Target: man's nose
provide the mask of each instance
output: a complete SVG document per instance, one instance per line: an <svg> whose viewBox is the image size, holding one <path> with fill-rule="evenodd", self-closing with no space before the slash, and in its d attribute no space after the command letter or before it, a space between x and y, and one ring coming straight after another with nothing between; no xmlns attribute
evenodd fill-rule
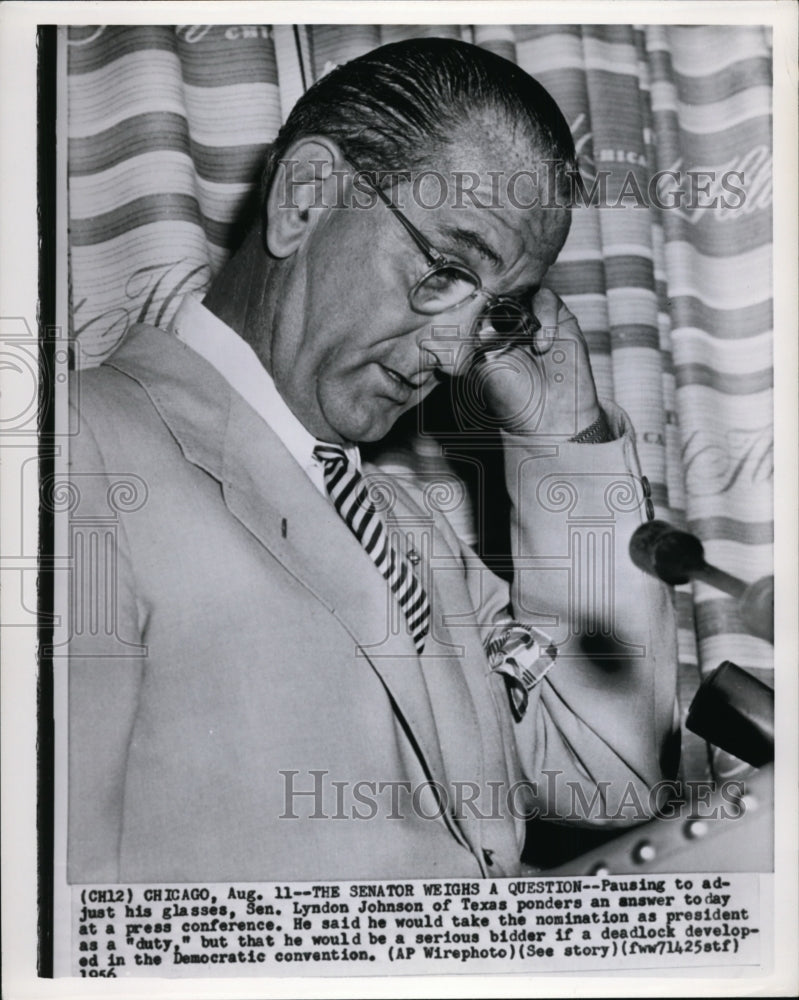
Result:
<svg viewBox="0 0 799 1000"><path fill-rule="evenodd" d="M476 336L477 323L483 307L482 301L477 299L448 312L431 318L431 322L419 331L417 343L420 351L422 367L427 370L435 370L450 376L456 376L464 372L471 356L479 342Z"/></svg>

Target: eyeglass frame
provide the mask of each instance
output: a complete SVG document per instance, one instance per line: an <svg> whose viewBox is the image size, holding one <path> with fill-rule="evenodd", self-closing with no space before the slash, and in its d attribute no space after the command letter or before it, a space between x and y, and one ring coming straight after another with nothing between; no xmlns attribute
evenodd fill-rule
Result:
<svg viewBox="0 0 799 1000"><path fill-rule="evenodd" d="M518 311L521 320L529 322L530 330L522 337L501 338L497 333L496 346L492 346L492 340L482 342L484 349L495 351L507 350L518 343L531 342L532 337L543 327L533 311L511 296L498 295L484 288L481 277L469 266L452 260L432 244L407 216L369 176L368 172L362 170L350 161L358 176L362 177L367 184L400 223L419 249L424 254L431 266L414 284L408 294L411 309L423 315L438 315L452 308L457 308L479 294L486 298L486 312L497 305L509 305ZM426 312L415 307L413 303L414 294L434 273L445 268L461 273L476 286L471 293L461 300L438 311Z"/></svg>

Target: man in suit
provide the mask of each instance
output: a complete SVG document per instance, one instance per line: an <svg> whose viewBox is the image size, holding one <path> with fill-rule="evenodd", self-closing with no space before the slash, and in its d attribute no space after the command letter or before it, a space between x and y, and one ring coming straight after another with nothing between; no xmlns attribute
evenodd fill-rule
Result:
<svg viewBox="0 0 799 1000"><path fill-rule="evenodd" d="M527 812L583 822L630 822L650 812L673 717L676 651L669 594L634 568L625 554L629 537L651 506L625 414L597 399L584 340L571 313L541 283L567 236L566 180L575 156L567 126L550 96L524 73L492 54L461 43L432 39L388 45L332 72L300 99L275 142L265 174L263 216L200 302L186 299L169 332L136 326L102 368L82 375L71 464L80 499L73 514L73 551L92 551L87 526L103 516L121 483L137 483L138 498L113 509L113 643L96 629L77 630L70 643L70 881L195 881L512 875L519 871ZM378 441L443 378L471 387L502 433L515 565L510 590L464 545L430 496L361 464L358 443ZM575 804L594 797L590 815L575 815Z"/></svg>

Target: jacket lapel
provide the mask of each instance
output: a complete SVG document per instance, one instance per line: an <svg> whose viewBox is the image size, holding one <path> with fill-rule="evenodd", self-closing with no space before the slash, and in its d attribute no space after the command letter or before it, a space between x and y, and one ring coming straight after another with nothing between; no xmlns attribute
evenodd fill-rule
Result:
<svg viewBox="0 0 799 1000"><path fill-rule="evenodd" d="M180 446L185 458L219 480L229 512L348 630L360 654L379 675L410 730L432 781L446 782L440 744L428 691L414 645L405 628L389 628L390 617L386 587L374 587L374 575L380 572L325 497L320 494L274 433L209 363L173 336L151 327L139 326L132 328L122 345L106 364L130 376L142 386Z"/></svg>

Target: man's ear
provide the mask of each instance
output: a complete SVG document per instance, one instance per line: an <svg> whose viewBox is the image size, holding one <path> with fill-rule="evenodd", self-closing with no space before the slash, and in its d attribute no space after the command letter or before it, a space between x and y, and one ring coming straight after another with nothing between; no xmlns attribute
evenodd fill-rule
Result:
<svg viewBox="0 0 799 1000"><path fill-rule="evenodd" d="M337 194L336 171L344 169L345 161L336 143L325 137L311 136L302 138L289 147L277 166L266 201L265 238L267 249L274 257L285 258L294 253L302 241L313 228L324 210L334 205Z"/></svg>

